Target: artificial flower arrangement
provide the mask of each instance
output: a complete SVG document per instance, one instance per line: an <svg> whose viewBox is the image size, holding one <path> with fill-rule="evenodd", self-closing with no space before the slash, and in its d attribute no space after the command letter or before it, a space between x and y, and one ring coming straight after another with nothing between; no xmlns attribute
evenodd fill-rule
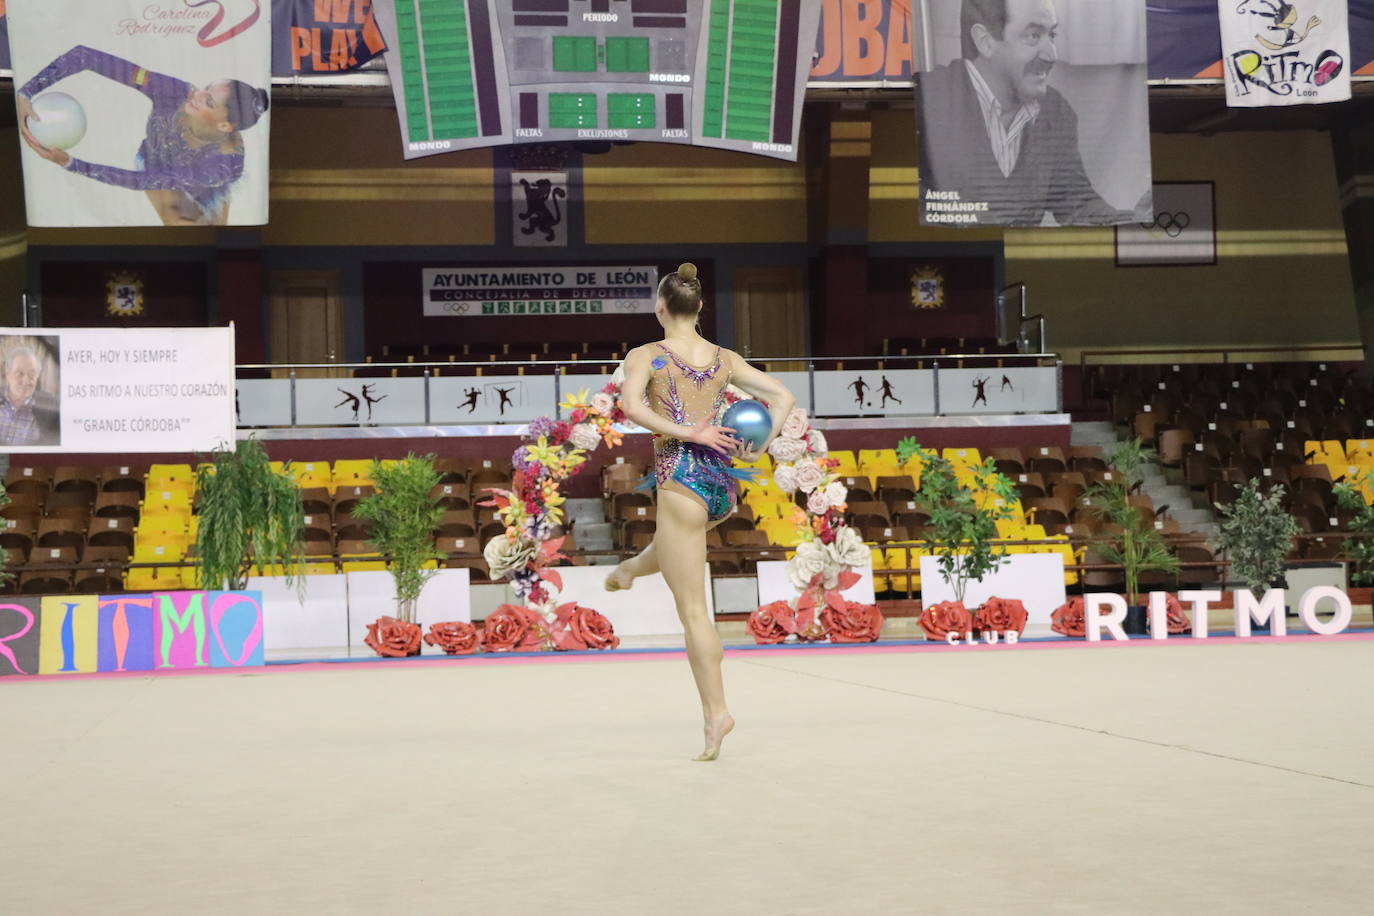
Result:
<svg viewBox="0 0 1374 916"><path fill-rule="evenodd" d="M565 399L560 406L569 419L561 421L541 416L528 425L525 440L512 455L512 484L509 490L489 488L494 497L480 505L494 507L506 531L489 541L483 551L492 579L508 578L524 605L504 604L487 616L480 634L471 624L446 624L432 629L425 639L452 655L479 651L510 651L612 649L620 644L608 619L594 610L556 600L564 584L553 565L566 557L560 551L565 538L551 536L564 520L562 482L582 471L589 453L603 442L610 448L622 444L622 435L614 426L627 420L619 402L619 388L614 380L593 395L586 389Z"/></svg>
<svg viewBox="0 0 1374 916"><path fill-rule="evenodd" d="M844 522L848 489L838 480L838 461L828 458L828 445L822 432L811 427L809 416L803 408L794 408L768 450L775 463L773 478L780 489L789 494L806 493L806 509L796 508L792 517L802 538L787 566L789 579L801 594L792 602L778 601L760 607L749 616L748 628L758 644L774 644L787 641L876 642L882 627L882 613L876 606L846 601L841 594L861 579L852 569L863 566L869 560L869 550L858 533Z"/></svg>

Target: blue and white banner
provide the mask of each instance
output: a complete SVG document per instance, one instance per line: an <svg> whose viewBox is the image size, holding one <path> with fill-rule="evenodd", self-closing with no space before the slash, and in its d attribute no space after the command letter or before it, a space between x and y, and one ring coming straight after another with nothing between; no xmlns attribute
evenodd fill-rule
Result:
<svg viewBox="0 0 1374 916"><path fill-rule="evenodd" d="M12 0L7 4L29 223L34 226L261 225L267 223L269 103L271 68L270 3L265 0Z"/></svg>
<svg viewBox="0 0 1374 916"><path fill-rule="evenodd" d="M1227 101L1229 107L1257 107L1328 103L1351 99L1351 60L1347 0L1304 0L1298 4L1275 0L1218 0Z"/></svg>

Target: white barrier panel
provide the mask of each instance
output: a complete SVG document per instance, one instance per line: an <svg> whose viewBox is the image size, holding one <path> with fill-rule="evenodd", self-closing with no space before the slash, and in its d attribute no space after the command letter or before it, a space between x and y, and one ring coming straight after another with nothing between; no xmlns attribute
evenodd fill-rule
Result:
<svg viewBox="0 0 1374 916"><path fill-rule="evenodd" d="M865 370L861 371L829 371L816 373L814 415L819 416L893 416L931 415L935 413L934 374L928 370Z"/></svg>
<svg viewBox="0 0 1374 916"><path fill-rule="evenodd" d="M801 371L771 373L793 394L797 406L812 412L810 378L807 372ZM820 384L818 379L817 388L819 392Z"/></svg>
<svg viewBox="0 0 1374 916"><path fill-rule="evenodd" d="M247 379L236 382L235 404L238 426L243 427L287 427L291 425L291 391L289 379Z"/></svg>
<svg viewBox="0 0 1374 916"><path fill-rule="evenodd" d="M541 416L552 414L556 405L554 376L474 376L456 377L442 376L430 379L430 423L443 425L508 423L527 422ZM585 388L585 383L567 383L564 390Z"/></svg>
<svg viewBox="0 0 1374 916"><path fill-rule="evenodd" d="M368 626L382 616L396 615L394 580L389 572L377 570L346 572L350 646L363 646ZM441 569L426 583L418 601L416 620L426 633L432 624L442 622L471 622L471 606L469 569ZM444 654L440 648L422 643L421 652L426 655Z"/></svg>
<svg viewBox="0 0 1374 916"><path fill-rule="evenodd" d="M559 595L560 603L576 601L579 605L597 610L609 619L617 636L680 635L683 631L671 592L660 574L636 579L630 591L606 592L604 582L611 566L575 566L558 568L564 586ZM703 572L708 615L714 617L714 606L709 571Z"/></svg>
<svg viewBox="0 0 1374 916"><path fill-rule="evenodd" d="M1053 635L1049 628L1053 611L1066 602L1063 556L1058 554L1016 554L1008 557L1008 561L979 581L967 583L964 602L971 613L990 597L1020 600L1028 612L1027 635ZM923 555L920 559L921 599L924 606L955 599L954 589L944 578L938 566L938 558Z"/></svg>
<svg viewBox="0 0 1374 916"><path fill-rule="evenodd" d="M762 561L757 564L758 598L759 607L777 601L792 601L798 597L798 593L787 577L787 561ZM860 581L841 593L846 600L866 605L874 604L876 600L871 563L852 570L860 576Z"/></svg>
<svg viewBox="0 0 1374 916"><path fill-rule="evenodd" d="M1059 411L1058 370L1053 367L1018 367L1012 368L960 369L939 369L940 410L942 414L970 414L1049 413Z"/></svg>
<svg viewBox="0 0 1374 916"><path fill-rule="evenodd" d="M265 649L300 649L341 648L349 646L347 591L345 577L341 574L305 576L304 598L299 594L295 584L287 585L284 576L248 577L247 589L261 591L262 599Z"/></svg>
<svg viewBox="0 0 1374 916"><path fill-rule="evenodd" d="M305 426L322 425L338 426L361 425L385 426L422 424L424 420L424 378L297 379L296 384L296 424Z"/></svg>
<svg viewBox="0 0 1374 916"><path fill-rule="evenodd" d="M300 379L296 381L296 423L301 426L406 425L466 425L515 424L558 413L558 402L582 390L595 394L613 379L609 374L557 376L477 375L402 378ZM812 380L806 371L775 373L794 395L798 404L818 417L884 417L935 416L936 372L929 370L818 371L814 377L815 401L811 400ZM1058 411L1058 370L1051 368L943 369L938 372L941 414L1053 413ZM237 382L238 425L245 427L290 426L292 389L290 379L250 379ZM429 396L428 420L425 408L426 384Z"/></svg>

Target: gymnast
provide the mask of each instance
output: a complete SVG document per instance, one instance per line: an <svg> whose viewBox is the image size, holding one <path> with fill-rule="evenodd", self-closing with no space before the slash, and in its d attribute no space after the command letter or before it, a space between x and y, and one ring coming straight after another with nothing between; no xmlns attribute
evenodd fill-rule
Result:
<svg viewBox="0 0 1374 916"><path fill-rule="evenodd" d="M757 444L760 453L776 437L793 407L794 397L781 382L750 366L739 355L705 340L698 331L703 300L696 266L686 262L660 282L655 313L664 330L664 340L636 348L625 358L622 400L627 419L654 434L654 483L658 504L654 541L643 551L618 565L605 582L608 590L629 589L636 577L661 572L675 599L677 612L684 626L688 658L704 710L705 748L695 761L716 760L724 738L736 724L726 705L721 670L723 651L713 620L708 614L705 592L706 532L729 516L737 505L738 481L752 476L750 470L731 467L731 454L750 464L757 457L727 428L717 425L726 402L726 387L732 385L768 405L773 427L767 441Z"/></svg>

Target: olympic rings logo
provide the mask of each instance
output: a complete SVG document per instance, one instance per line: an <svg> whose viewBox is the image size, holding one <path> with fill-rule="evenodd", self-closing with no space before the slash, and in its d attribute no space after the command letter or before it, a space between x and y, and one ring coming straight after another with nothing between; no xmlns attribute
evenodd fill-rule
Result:
<svg viewBox="0 0 1374 916"><path fill-rule="evenodd" d="M1142 228L1154 234L1162 231L1168 238L1179 238L1191 223L1190 215L1183 210L1173 214L1163 211L1157 214L1153 222L1141 224Z"/></svg>

